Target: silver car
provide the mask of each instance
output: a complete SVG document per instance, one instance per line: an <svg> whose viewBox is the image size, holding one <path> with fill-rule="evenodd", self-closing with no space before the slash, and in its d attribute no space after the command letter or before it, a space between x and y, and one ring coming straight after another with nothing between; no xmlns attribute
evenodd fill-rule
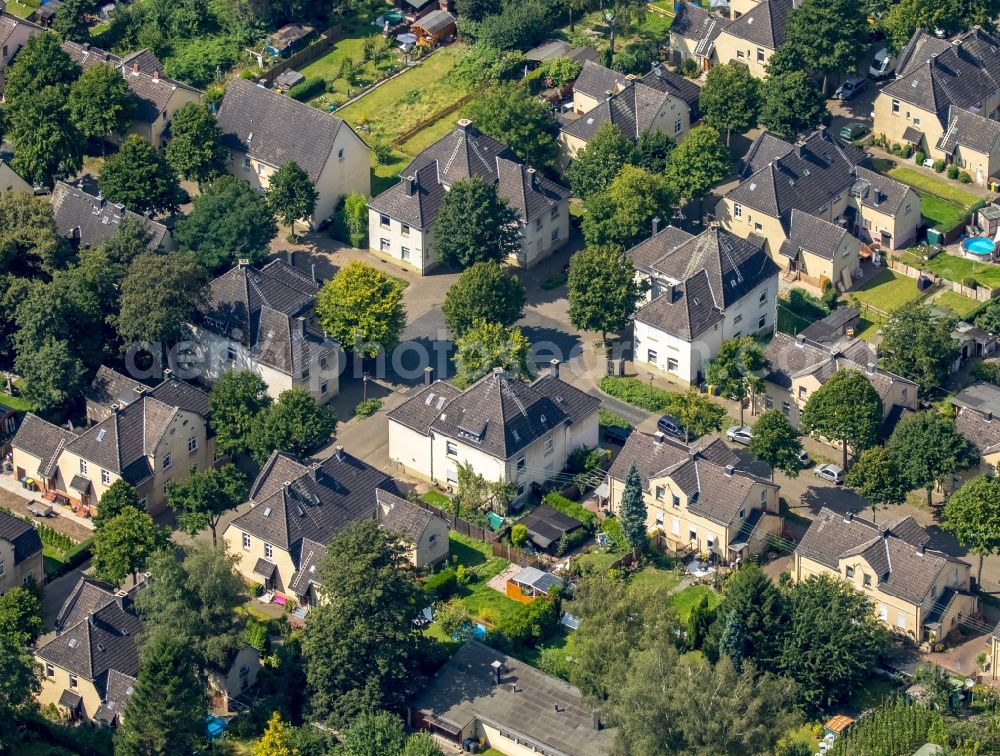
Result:
<svg viewBox="0 0 1000 756"><path fill-rule="evenodd" d="M840 466L832 464L823 464L815 467L814 474L818 477L838 485L844 482L844 470Z"/></svg>
<svg viewBox="0 0 1000 756"><path fill-rule="evenodd" d="M726 436L729 441L745 445L749 444L752 437L752 429L748 426L732 426L726 430Z"/></svg>

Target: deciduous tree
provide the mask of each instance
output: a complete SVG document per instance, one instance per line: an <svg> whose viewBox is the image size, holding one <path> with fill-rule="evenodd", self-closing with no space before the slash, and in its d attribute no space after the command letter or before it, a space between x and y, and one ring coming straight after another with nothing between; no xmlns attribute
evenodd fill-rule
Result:
<svg viewBox="0 0 1000 756"><path fill-rule="evenodd" d="M762 87L763 102L759 117L760 124L773 133L786 139L792 139L801 132L829 123L830 115L819 87L804 70L796 70L783 73L769 73Z"/></svg>
<svg viewBox="0 0 1000 756"><path fill-rule="evenodd" d="M282 720L279 712L273 711L268 721L267 727L255 747L254 756L298 756L298 752L292 744L292 737L288 727Z"/></svg>
<svg viewBox="0 0 1000 756"><path fill-rule="evenodd" d="M874 521L878 509L905 503L907 495L912 487L903 473L895 452L887 447L876 446L862 452L860 456L846 476L845 483L849 486L855 488L858 494L869 501Z"/></svg>
<svg viewBox="0 0 1000 756"><path fill-rule="evenodd" d="M192 255L180 253L165 255L143 253L132 262L121 286L121 308L118 317L114 319L120 337L127 348L139 344L161 345L173 342L181 336L184 324L190 322L198 303L203 300L208 281L207 273Z"/></svg>
<svg viewBox="0 0 1000 756"><path fill-rule="evenodd" d="M182 179L204 184L224 174L230 150L222 143L222 133L213 114L203 105L195 103L185 103L175 113L171 121L171 138L166 149L166 161Z"/></svg>
<svg viewBox="0 0 1000 756"><path fill-rule="evenodd" d="M5 95L7 114L13 123L18 117L10 108L19 105L21 100L29 100L37 96L47 87L57 87L64 97L69 87L79 74L80 70L66 52L62 50L59 37L55 35L36 34L29 37L17 52L16 60L7 73L5 83Z"/></svg>
<svg viewBox="0 0 1000 756"><path fill-rule="evenodd" d="M634 268L630 260L619 247L611 246L587 247L571 257L568 285L569 315L572 325L579 330L597 331L601 334L602 342L606 344L608 333L622 331L635 312L646 290L636 280Z"/></svg>
<svg viewBox="0 0 1000 756"><path fill-rule="evenodd" d="M12 587L0 597L0 634L14 641L18 647L22 648L32 644L45 632L45 628L40 600L41 587L30 581L29 585Z"/></svg>
<svg viewBox="0 0 1000 756"><path fill-rule="evenodd" d="M726 64L715 66L709 70L699 98L699 107L702 113L704 122L720 132L725 131L727 136L726 146L730 145L731 132L743 133L754 127L756 123L761 104L760 83L743 63L734 61Z"/></svg>
<svg viewBox="0 0 1000 756"><path fill-rule="evenodd" d="M860 4L855 0L805 0L792 10L787 20L784 44L794 50L799 57L801 70L822 73L823 79L822 91L826 94L828 77L832 75L845 75L855 72L858 61L869 44L869 26Z"/></svg>
<svg viewBox="0 0 1000 756"><path fill-rule="evenodd" d="M559 156L559 147L556 141L557 125L546 103L530 93L529 89L517 83L496 83L485 90L472 100L467 109L467 115L481 132L508 146L514 153L528 164L537 168L545 168L554 165Z"/></svg>
<svg viewBox="0 0 1000 756"><path fill-rule="evenodd" d="M303 388L291 388L279 394L278 399L259 415L250 439L252 455L262 465L275 450L298 456L305 456L327 442L333 436L337 423L336 416L331 408L320 404Z"/></svg>
<svg viewBox="0 0 1000 756"><path fill-rule="evenodd" d="M916 301L904 305L894 312L882 327L882 339L879 346L879 357L884 368L916 382L922 394L934 391L945 384L959 352L957 340L952 333L957 321L952 317L934 315L926 306Z"/></svg>
<svg viewBox="0 0 1000 756"><path fill-rule="evenodd" d="M69 105L72 118L82 135L89 138L105 138L126 133L131 123L136 103L125 79L119 71L105 64L90 66L73 84L69 94Z"/></svg>
<svg viewBox="0 0 1000 756"><path fill-rule="evenodd" d="M51 186L56 175L67 176L74 175L81 169L85 143L82 134L73 122L64 88L47 86L32 97L21 98L7 105L10 128L8 136L15 146L15 153L11 165L15 171L30 181L45 186ZM54 35L35 35L39 37L54 37ZM11 81L8 76L8 90Z"/></svg>
<svg viewBox="0 0 1000 756"><path fill-rule="evenodd" d="M749 446L749 450L754 459L767 463L772 469L771 478L776 467L790 477L797 477L801 469L799 455L802 449L798 432L789 422L783 413L778 410L768 410L761 415L754 426Z"/></svg>
<svg viewBox="0 0 1000 756"><path fill-rule="evenodd" d="M35 352L19 352L14 366L24 379L23 398L38 411L45 413L56 413L67 408L79 397L86 380L86 369L68 342L49 335Z"/></svg>
<svg viewBox="0 0 1000 756"><path fill-rule="evenodd" d="M978 462L978 452L963 436L956 431L953 419L934 411L925 411L904 417L897 425L889 441L889 448L898 462L900 471L910 488L922 488L926 490L928 507L932 505L932 492L938 482L949 478L955 473L970 467Z"/></svg>
<svg viewBox="0 0 1000 756"><path fill-rule="evenodd" d="M51 28L65 40L76 40L89 38L89 26L84 14L92 9L93 5L92 0L64 0L59 8L58 7L52 20Z"/></svg>
<svg viewBox="0 0 1000 756"><path fill-rule="evenodd" d="M821 387L809 396L801 415L801 426L803 431L815 436L841 442L843 468L847 467L847 451L849 444L857 455L877 442L883 409L880 397L863 374L855 370L841 370L836 373Z"/></svg>
<svg viewBox="0 0 1000 756"><path fill-rule="evenodd" d="M695 438L720 430L726 417L726 411L724 407L699 393L693 389L687 391L671 393L669 399L665 402L664 411L676 418L686 433L688 439Z"/></svg>
<svg viewBox="0 0 1000 756"><path fill-rule="evenodd" d="M369 713L363 713L354 720L344 732L341 747L345 756L395 756L402 753L405 746L406 737L402 720L397 716L385 711L378 711Z"/></svg>
<svg viewBox="0 0 1000 756"><path fill-rule="evenodd" d="M179 528L193 537L207 526L211 530L213 546L217 543L217 526L222 515L245 502L248 491L247 481L234 465L228 464L220 468L211 468L193 473L186 479L172 483L167 492L167 503L177 516Z"/></svg>
<svg viewBox="0 0 1000 756"><path fill-rule="evenodd" d="M517 277L507 275L499 263L488 261L474 264L463 272L459 278L448 290L442 308L445 323L454 335L461 336L477 319L505 326L511 326L523 317L526 294L524 286Z"/></svg>
<svg viewBox="0 0 1000 756"><path fill-rule="evenodd" d="M105 521L100 530L95 533L92 553L94 572L97 578L118 587L129 574L136 575L141 568L145 567L152 554L166 543L167 537L165 531L155 524L148 513L132 507L125 507L119 514Z"/></svg>
<svg viewBox="0 0 1000 756"><path fill-rule="evenodd" d="M606 191L591 194L586 201L587 212L584 217L582 230L588 245L593 246L611 244L629 248L651 234L651 223L653 218L668 218L672 216L677 197L666 177L632 165L624 165Z"/></svg>
<svg viewBox="0 0 1000 756"><path fill-rule="evenodd" d="M981 583L983 556L1000 553L1000 480L991 476L981 475L966 481L946 502L942 514L943 528L954 535L961 545L979 557L976 577L977 584Z"/></svg>
<svg viewBox="0 0 1000 756"><path fill-rule="evenodd" d="M455 358L456 374L453 382L460 387L467 387L495 368L500 368L518 378L527 377L530 373L528 358L530 343L519 328L506 326L477 319L464 334L456 339L456 351Z"/></svg>
<svg viewBox="0 0 1000 756"><path fill-rule="evenodd" d="M633 147L615 124L607 123L598 128L588 141L586 146L578 152L566 173L570 186L575 196L586 199L593 194L605 191L620 171L632 159Z"/></svg>
<svg viewBox="0 0 1000 756"><path fill-rule="evenodd" d="M20 723L24 716L37 711L36 697L41 690L42 669L18 643L16 637L0 632L0 742L13 745L19 743L22 735Z"/></svg>
<svg viewBox="0 0 1000 756"><path fill-rule="evenodd" d="M288 161L272 174L267 191L267 201L273 212L289 229L294 238L295 221L311 219L315 211L318 193L308 175L295 161Z"/></svg>
<svg viewBox="0 0 1000 756"><path fill-rule="evenodd" d="M667 176L678 195L690 201L698 200L699 206L699 219L701 215L701 203L714 186L729 176L732 170L732 160L726 148L721 142L719 132L709 125L700 125L690 130L685 138L672 153L667 170Z"/></svg>
<svg viewBox="0 0 1000 756"><path fill-rule="evenodd" d="M66 242L58 233L51 204L47 198L16 191L0 192L0 274L12 274L19 277L43 277L66 265L72 255L72 251Z"/></svg>
<svg viewBox="0 0 1000 756"><path fill-rule="evenodd" d="M624 535L633 551L643 549L647 541L647 531L646 520L647 512L644 500L641 480L635 464L632 464L628 471L618 513Z"/></svg>
<svg viewBox="0 0 1000 756"><path fill-rule="evenodd" d="M463 269L475 263L490 260L501 262L521 251L521 241L518 229L518 214L497 193L497 186L477 178L456 182L447 193L441 205L434 226L435 249L438 259L449 268Z"/></svg>
<svg viewBox="0 0 1000 756"><path fill-rule="evenodd" d="M117 153L107 158L100 171L98 182L101 191L109 201L123 204L133 212L172 212L176 210L181 198L181 191L176 176L161 154L140 136L132 134L123 141Z"/></svg>
<svg viewBox="0 0 1000 756"><path fill-rule="evenodd" d="M144 508L139 504L139 498L135 488L122 478L117 478L105 491L101 496L98 503L97 511L92 520L95 532L99 532L106 522L122 513L126 508L130 507L140 511Z"/></svg>
<svg viewBox="0 0 1000 756"><path fill-rule="evenodd" d="M740 425L744 424L744 412L747 402L752 400L755 393L764 390L764 374L769 365L763 349L751 336L722 341L715 358L709 363L706 373L706 381L713 386L721 396L739 403L740 409Z"/></svg>
<svg viewBox="0 0 1000 756"><path fill-rule="evenodd" d="M241 370L233 370L225 372L213 386L210 396L211 424L216 436L216 448L220 454L235 455L246 452L250 447L251 435L258 416L271 405L271 399L267 393L267 386L261 377L251 371Z"/></svg>
<svg viewBox="0 0 1000 756"><path fill-rule="evenodd" d="M662 131L658 130L653 130L640 135L636 142L631 161L635 165L652 173L661 174L666 171L670 155L676 147L674 139Z"/></svg>
<svg viewBox="0 0 1000 756"><path fill-rule="evenodd" d="M395 347L406 324L406 316L401 289L398 283L380 271L359 261L352 261L341 268L333 278L323 286L317 297L316 311L323 329L345 349L364 356L373 357L381 350L388 352Z"/></svg>

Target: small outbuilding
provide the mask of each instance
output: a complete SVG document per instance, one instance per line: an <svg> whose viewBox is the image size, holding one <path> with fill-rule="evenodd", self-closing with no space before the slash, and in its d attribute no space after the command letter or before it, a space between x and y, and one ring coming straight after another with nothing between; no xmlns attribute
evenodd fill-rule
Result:
<svg viewBox="0 0 1000 756"><path fill-rule="evenodd" d="M304 47L315 30L312 26L294 23L282 27L268 36L265 43L265 51L272 56L287 57L298 50Z"/></svg>
<svg viewBox="0 0 1000 756"><path fill-rule="evenodd" d="M425 46L432 46L455 35L457 30L456 19L446 11L438 9L429 13L411 24L411 29L417 38L417 44Z"/></svg>
<svg viewBox="0 0 1000 756"><path fill-rule="evenodd" d="M509 578L505 587L505 592L507 596L521 603L529 603L538 597L548 597L550 590L555 587L562 587L561 579L552 574L533 567L525 567Z"/></svg>
<svg viewBox="0 0 1000 756"><path fill-rule="evenodd" d="M516 523L527 527L529 541L537 548L550 554L555 552L560 539L584 527L583 523L578 520L555 509L550 504L543 504Z"/></svg>

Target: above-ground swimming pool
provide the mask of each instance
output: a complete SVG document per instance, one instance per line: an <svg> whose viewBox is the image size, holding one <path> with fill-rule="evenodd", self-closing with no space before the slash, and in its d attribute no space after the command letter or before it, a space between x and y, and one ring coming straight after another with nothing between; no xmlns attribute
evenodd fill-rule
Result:
<svg viewBox="0 0 1000 756"><path fill-rule="evenodd" d="M973 237L967 239L962 242L962 247L966 256L975 259L987 259L992 258L996 247L995 243L992 239L985 237Z"/></svg>

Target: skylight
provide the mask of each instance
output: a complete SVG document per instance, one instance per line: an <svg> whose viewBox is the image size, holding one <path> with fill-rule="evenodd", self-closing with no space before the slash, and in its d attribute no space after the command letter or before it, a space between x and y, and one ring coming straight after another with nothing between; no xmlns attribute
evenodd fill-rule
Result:
<svg viewBox="0 0 1000 756"><path fill-rule="evenodd" d="M270 516L272 510L270 507L266 507L263 512L263 516L268 517Z"/></svg>
<svg viewBox="0 0 1000 756"><path fill-rule="evenodd" d="M78 640L76 638L73 638L69 639L68 644L69 648L76 648L78 644Z"/></svg>
<svg viewBox="0 0 1000 756"><path fill-rule="evenodd" d="M435 392L430 392L427 397L425 401L425 404L429 406L431 405L433 401L435 396Z"/></svg>
<svg viewBox="0 0 1000 756"><path fill-rule="evenodd" d="M98 433L96 438L97 442L102 442L106 435L107 431L107 430L102 428Z"/></svg>

